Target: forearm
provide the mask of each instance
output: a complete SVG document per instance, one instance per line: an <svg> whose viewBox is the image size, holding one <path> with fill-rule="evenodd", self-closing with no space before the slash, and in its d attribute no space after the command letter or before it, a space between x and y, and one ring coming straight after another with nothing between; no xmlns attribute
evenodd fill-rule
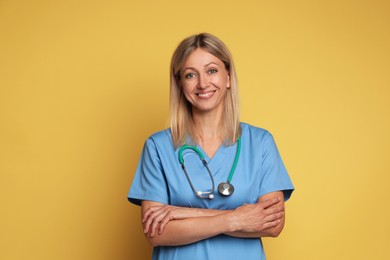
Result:
<svg viewBox="0 0 390 260"><path fill-rule="evenodd" d="M281 198L275 198L265 199L254 204L246 204L234 210L222 210L191 208L172 206L150 201L142 201L142 220L145 234L149 242L155 246L163 245L168 246L185 245L220 234L224 234L236 237L258 237L269 236L274 237L278 235L282 229L284 224L284 206Z"/></svg>
<svg viewBox="0 0 390 260"><path fill-rule="evenodd" d="M145 235L150 244L154 246L176 246L189 244L221 234L225 234L234 237L249 238L270 237L274 237L278 235L282 229L284 223L280 222L277 226L260 231L242 230L233 211L223 210L212 210L202 209L198 210L192 209L192 217L182 219L170 220L165 227L163 232L159 233L158 232L151 236L150 232L146 233ZM199 215L196 217L193 215L195 214Z"/></svg>
<svg viewBox="0 0 390 260"><path fill-rule="evenodd" d="M183 209L187 210L189 215L188 218L191 217L209 217L216 216L227 213L233 211L231 210L223 210L215 209L197 208L185 208Z"/></svg>
<svg viewBox="0 0 390 260"><path fill-rule="evenodd" d="M276 237L280 234L283 229L284 225L284 218L285 217L281 218L279 223L274 227L265 229L260 232L246 231L237 231L223 233L226 235L233 236L231 237L250 238L271 237ZM204 209L200 209L197 213L198 216L214 216L230 212L232 212L232 210L220 210Z"/></svg>
<svg viewBox="0 0 390 260"><path fill-rule="evenodd" d="M270 237L276 237L280 234L283 229L284 225L284 221L281 221L277 226L270 228L268 228L259 232L246 232L242 231L228 232L224 234L234 237L247 238L251 238Z"/></svg>
<svg viewBox="0 0 390 260"><path fill-rule="evenodd" d="M243 231L241 230L234 232L229 232L225 234L227 235L237 237L247 238L264 237L276 237L280 234L284 227L285 221L284 200L284 196L282 191L276 191L278 192L274 192L264 195L258 199L257 203L262 203L272 198L278 198L279 202L276 204L270 207L270 208L281 207L284 209L281 213L280 218L272 221L276 224L272 226L261 230L260 231L250 230Z"/></svg>
<svg viewBox="0 0 390 260"><path fill-rule="evenodd" d="M218 235L224 233L232 232L231 225L230 227L227 214L218 214L218 215L202 217L194 217L183 219L169 221L165 227L164 231L161 234L157 233L152 237L149 232L145 234L149 242L154 246L176 246L189 244Z"/></svg>
<svg viewBox="0 0 390 260"><path fill-rule="evenodd" d="M275 227L265 229L260 232L248 232L242 231L228 232L224 233L224 234L235 237L246 238L272 237L277 237L283 229L284 225L284 216ZM192 217L196 217L215 216L233 211L231 210L222 210L208 209L188 208L189 211L192 211Z"/></svg>

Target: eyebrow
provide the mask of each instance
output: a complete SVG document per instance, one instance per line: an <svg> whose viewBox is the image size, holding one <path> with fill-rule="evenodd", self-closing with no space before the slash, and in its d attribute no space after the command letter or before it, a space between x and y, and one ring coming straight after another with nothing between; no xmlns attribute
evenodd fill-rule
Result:
<svg viewBox="0 0 390 260"><path fill-rule="evenodd" d="M218 65L218 64L214 62L211 62L207 64L203 67L206 67L212 64L219 66Z"/></svg>
<svg viewBox="0 0 390 260"><path fill-rule="evenodd" d="M204 67L207 67L213 64L217 66L220 66L218 64L214 62L210 62L210 63L204 65ZM183 72L184 71L189 69L196 70L195 68L191 67L187 67L183 68Z"/></svg>

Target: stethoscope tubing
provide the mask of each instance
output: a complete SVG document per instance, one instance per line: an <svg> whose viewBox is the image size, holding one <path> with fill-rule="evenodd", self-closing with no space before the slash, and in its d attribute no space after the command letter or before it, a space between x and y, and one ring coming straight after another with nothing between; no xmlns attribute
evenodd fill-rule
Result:
<svg viewBox="0 0 390 260"><path fill-rule="evenodd" d="M210 196L214 197L212 193L213 193L215 186L214 178L213 177L207 163L204 158L201 158L203 164L207 170L207 171L212 183L212 187L210 191L197 191L194 186L187 172L184 163L184 159L183 162L181 165L187 179L194 193L199 197L204 199L205 198L210 198ZM205 196L206 195L208 196Z"/></svg>
<svg viewBox="0 0 390 260"><path fill-rule="evenodd" d="M204 199L207 198L211 199L214 198L214 194L213 194L215 186L215 182L207 163L202 153L197 147L188 145L183 145L179 151L179 160L188 182L191 188L196 195L197 196ZM183 153L185 149L190 149L194 151L198 155L206 169L211 180L212 186L210 191L197 191L194 186L186 170L184 163ZM241 145L241 137L239 137L237 141L237 149L233 165L229 174L227 182L225 183L221 183L218 188L220 194L224 196L228 196L232 194L235 188L230 183L234 174L238 161L240 155ZM225 184L230 188L227 190L219 187L224 184ZM220 190L224 190L223 192Z"/></svg>
<svg viewBox="0 0 390 260"><path fill-rule="evenodd" d="M239 137L237 141L237 148L235 158L233 164L233 165L229 174L229 176L227 182L229 185L231 181L235 171L236 167L237 166L240 155L241 147L241 137Z"/></svg>

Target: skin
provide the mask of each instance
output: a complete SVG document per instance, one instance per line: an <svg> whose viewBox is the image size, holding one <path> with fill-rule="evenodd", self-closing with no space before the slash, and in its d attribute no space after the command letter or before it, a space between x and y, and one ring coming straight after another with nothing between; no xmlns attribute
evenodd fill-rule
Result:
<svg viewBox="0 0 390 260"><path fill-rule="evenodd" d="M211 54L199 48L197 48L186 60L181 71L181 86L187 100L191 103L194 113L202 116L211 113L218 117L222 116L222 111L225 97L229 87L230 87L229 75L222 61Z"/></svg>
<svg viewBox="0 0 390 260"><path fill-rule="evenodd" d="M146 237L153 246L171 246L184 245L212 237L219 234L224 234L236 237L275 237L279 235L283 228L285 220L285 212L283 192L279 191L264 195L258 199L257 203L243 205L233 210L222 210L191 208L173 206L151 201L143 201L141 207L143 228ZM180 72L181 79L179 84L186 98L192 105L192 117L196 126L199 137L198 143L211 159L223 141L220 128L226 93L230 87L229 73L225 68L223 62L208 52L198 48L186 59Z"/></svg>
<svg viewBox="0 0 390 260"><path fill-rule="evenodd" d="M192 105L192 116L198 131L201 138L198 142L211 159L223 141L220 129L220 124L223 112L225 96L230 86L229 72L225 68L223 62L211 54L199 48L198 48L186 59L180 72L181 76L180 86L186 98Z"/></svg>
<svg viewBox="0 0 390 260"><path fill-rule="evenodd" d="M264 195L254 204L246 204L241 206L234 210L220 210L177 207L149 201L142 201L142 217L144 232L147 239L152 246L172 246L183 245L199 241L220 234L224 234L236 237L277 237L283 229L285 217L283 197L283 193L279 191Z"/></svg>

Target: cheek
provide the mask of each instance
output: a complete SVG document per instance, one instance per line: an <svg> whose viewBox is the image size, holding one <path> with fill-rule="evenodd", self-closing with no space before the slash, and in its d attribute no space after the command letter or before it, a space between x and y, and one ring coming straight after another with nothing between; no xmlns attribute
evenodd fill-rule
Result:
<svg viewBox="0 0 390 260"><path fill-rule="evenodd" d="M188 100L186 101L190 101L191 97L191 95L193 88L189 85L191 84L186 83L188 84L183 84L182 87L182 91L184 95L184 97Z"/></svg>
<svg viewBox="0 0 390 260"><path fill-rule="evenodd" d="M192 82L185 82L180 86L182 86L182 90L184 94L189 93L191 93L193 91L194 87L194 83Z"/></svg>
<svg viewBox="0 0 390 260"><path fill-rule="evenodd" d="M219 78L217 83L219 87L220 86L222 88L228 88L230 87L229 82L227 79L223 78Z"/></svg>
<svg viewBox="0 0 390 260"><path fill-rule="evenodd" d="M218 77L215 78L215 82L218 86L223 87L229 87L229 76L227 72L226 72L219 74Z"/></svg>

